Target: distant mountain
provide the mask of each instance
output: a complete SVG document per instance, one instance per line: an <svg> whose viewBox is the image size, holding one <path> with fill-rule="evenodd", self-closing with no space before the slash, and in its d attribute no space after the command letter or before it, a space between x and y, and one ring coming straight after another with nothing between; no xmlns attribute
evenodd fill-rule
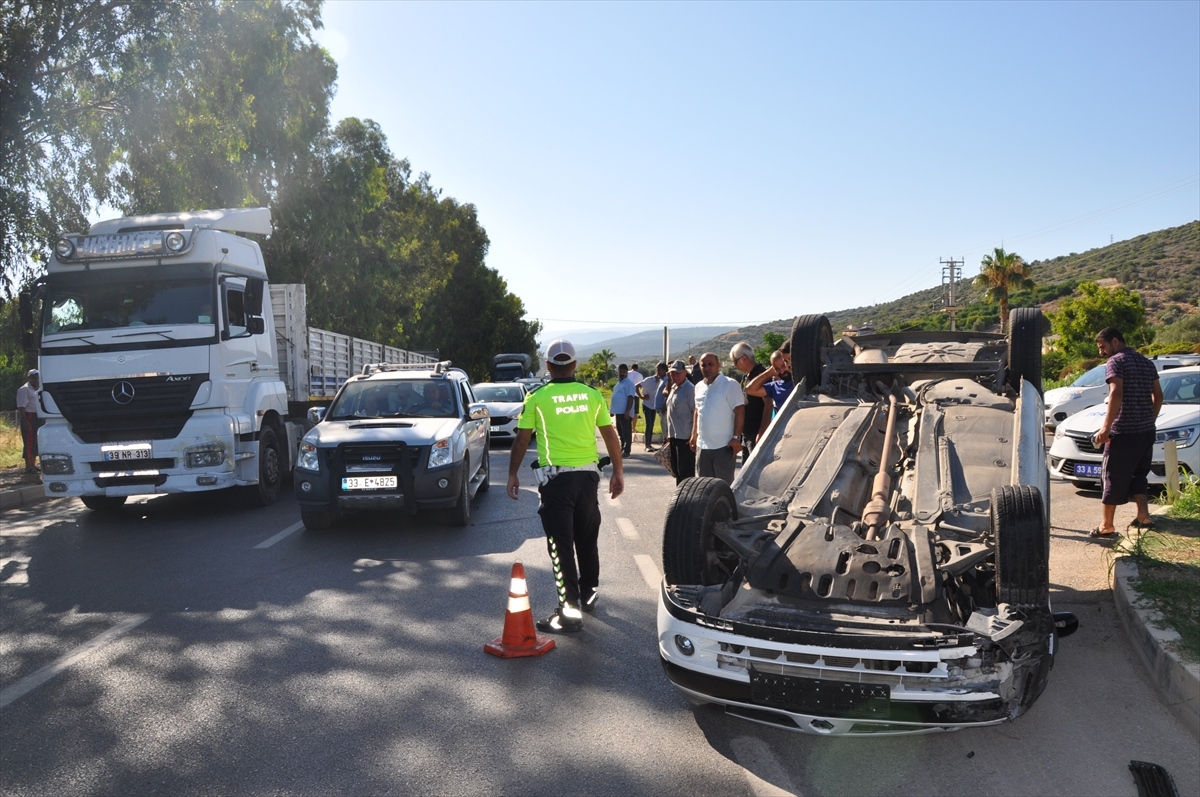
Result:
<svg viewBox="0 0 1200 797"><path fill-rule="evenodd" d="M1142 296L1151 325L1170 323L1185 314L1197 312L1200 304L1200 220L1188 224L1150 233L1079 254L1075 253L1030 263L1036 288L1032 291L1013 294L1011 306L1038 306L1051 313L1062 297L1071 295L1077 283L1090 280L1135 290ZM943 289L938 285L886 303L826 312L835 334L852 325L872 324L880 330L918 323L939 311ZM741 328L699 342L687 352L694 354L710 350L726 355L731 344L743 339L759 346L766 331L790 334L793 317L760 325ZM979 264L967 264L963 271L970 275L955 287L962 307L975 311L974 316L964 313L963 317L985 328L1000 329L993 319L996 305L981 305L982 292L971 286Z"/></svg>
<svg viewBox="0 0 1200 797"><path fill-rule="evenodd" d="M586 344L575 343L577 355L582 362L594 353L606 349L613 351L618 361L634 362L658 361L662 358L663 342L663 331L662 326L649 330ZM727 326L702 326L698 327L670 328L669 335L671 356L676 356L691 343L695 343L729 331L734 328Z"/></svg>

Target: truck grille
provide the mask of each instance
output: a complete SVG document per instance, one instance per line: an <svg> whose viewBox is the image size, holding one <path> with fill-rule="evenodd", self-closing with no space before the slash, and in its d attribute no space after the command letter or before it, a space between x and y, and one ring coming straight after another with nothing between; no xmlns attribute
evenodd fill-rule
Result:
<svg viewBox="0 0 1200 797"><path fill-rule="evenodd" d="M207 374L156 376L49 383L45 387L77 436L87 444L137 440L171 439L177 436L193 413L190 407L201 384L207 380Z"/></svg>

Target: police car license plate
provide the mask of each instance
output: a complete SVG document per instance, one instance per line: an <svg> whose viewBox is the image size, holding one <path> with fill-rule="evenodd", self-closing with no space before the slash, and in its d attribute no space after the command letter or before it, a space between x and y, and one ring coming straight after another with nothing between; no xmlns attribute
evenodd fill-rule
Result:
<svg viewBox="0 0 1200 797"><path fill-rule="evenodd" d="M1074 467L1074 476L1102 478L1101 465L1089 463L1076 463Z"/></svg>
<svg viewBox="0 0 1200 797"><path fill-rule="evenodd" d="M121 461L151 458L151 443L125 444L106 446L102 446L103 457L105 461Z"/></svg>
<svg viewBox="0 0 1200 797"><path fill-rule="evenodd" d="M342 490L362 490L393 489L397 488L398 480L396 476L378 476L376 477L346 477L342 479Z"/></svg>

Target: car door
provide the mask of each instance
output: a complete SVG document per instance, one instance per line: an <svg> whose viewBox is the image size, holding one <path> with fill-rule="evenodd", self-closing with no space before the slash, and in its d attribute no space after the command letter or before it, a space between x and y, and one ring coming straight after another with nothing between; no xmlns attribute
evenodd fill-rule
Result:
<svg viewBox="0 0 1200 797"><path fill-rule="evenodd" d="M460 398L471 461L476 472L483 467L484 457L488 456L488 419L470 419L470 407L476 400L469 384L465 380L459 382L460 390Z"/></svg>

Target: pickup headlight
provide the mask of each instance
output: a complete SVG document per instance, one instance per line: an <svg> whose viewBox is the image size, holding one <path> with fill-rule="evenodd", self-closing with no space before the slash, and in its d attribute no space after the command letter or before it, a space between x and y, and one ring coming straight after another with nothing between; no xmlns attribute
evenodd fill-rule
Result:
<svg viewBox="0 0 1200 797"><path fill-rule="evenodd" d="M440 467L451 464L453 460L453 450L449 439L444 439L436 442L431 448L429 459L428 467L433 468Z"/></svg>
<svg viewBox="0 0 1200 797"><path fill-rule="evenodd" d="M319 464L318 449L314 444L306 440L300 443L299 455L297 463L297 468L318 472L320 469Z"/></svg>
<svg viewBox="0 0 1200 797"><path fill-rule="evenodd" d="M1156 432L1156 443L1164 443L1170 440L1174 440L1178 448L1186 448L1196 441L1200 430L1200 426L1187 426L1163 430Z"/></svg>

